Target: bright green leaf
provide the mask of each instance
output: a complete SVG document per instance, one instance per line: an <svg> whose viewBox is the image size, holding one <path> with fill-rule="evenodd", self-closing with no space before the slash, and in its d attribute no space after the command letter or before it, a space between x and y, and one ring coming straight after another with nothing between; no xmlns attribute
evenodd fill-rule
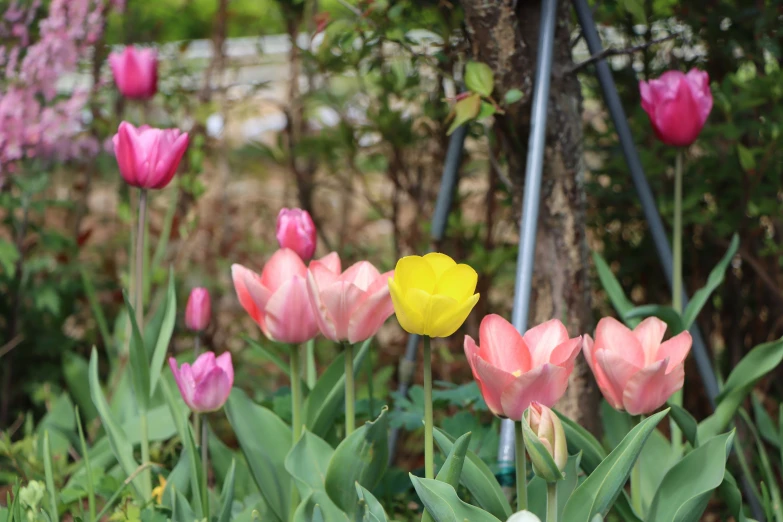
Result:
<svg viewBox="0 0 783 522"><path fill-rule="evenodd" d="M481 509L466 503L461 500L452 486L443 482L432 479L419 478L411 474L410 478L418 495L427 510L436 522L462 522L466 521L473 522L501 522L496 517Z"/></svg>
<svg viewBox="0 0 783 522"><path fill-rule="evenodd" d="M484 97L490 97L494 89L494 75L491 68L487 64L473 61L469 61L466 65L465 72L465 84L469 90Z"/></svg>
<svg viewBox="0 0 783 522"><path fill-rule="evenodd" d="M739 247L739 237L735 232L727 251L710 273L704 287L696 291L683 314L683 325L684 329L689 329L715 289L724 281L727 267L736 253Z"/></svg>

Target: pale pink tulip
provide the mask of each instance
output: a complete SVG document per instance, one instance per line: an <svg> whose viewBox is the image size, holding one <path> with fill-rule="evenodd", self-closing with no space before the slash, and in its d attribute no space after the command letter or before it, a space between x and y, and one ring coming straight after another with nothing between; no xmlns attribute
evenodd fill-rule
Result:
<svg viewBox="0 0 783 522"><path fill-rule="evenodd" d="M393 312L393 307L387 282L393 275L393 271L382 274L370 263L366 261L357 262L341 274L339 263L336 270L319 261L313 261L308 271L308 292L318 325L322 334L329 339L336 341L360 342L372 337Z"/></svg>
<svg viewBox="0 0 783 522"><path fill-rule="evenodd" d="M211 315L211 301L209 292L206 288L200 287L192 288L187 304L185 314L185 322L188 329L195 331L201 331L207 328Z"/></svg>
<svg viewBox="0 0 783 522"><path fill-rule="evenodd" d="M307 285L307 268L301 258L291 249L281 248L268 261L260 275L238 264L232 265L232 278L240 303L269 339L284 343L297 344L310 340L318 334L318 327L308 294ZM339 258L335 253L319 260L332 270L339 271Z"/></svg>
<svg viewBox="0 0 783 522"><path fill-rule="evenodd" d="M464 349L469 363L487 405L494 414L517 421L521 420L523 413L533 401L548 407L553 406L563 395L581 345L581 337L569 338L566 328L559 320L553 319L530 329L522 336L508 321L493 313L482 320L479 334L480 346L469 336L465 336Z"/></svg>
<svg viewBox="0 0 783 522"><path fill-rule="evenodd" d="M169 359L169 364L184 401L192 411L199 413L215 411L221 408L227 400L234 382L234 371L230 352L226 352L216 358L214 352L205 352L198 357L192 366L185 362L178 368L176 361L173 357Z"/></svg>
<svg viewBox="0 0 783 522"><path fill-rule="evenodd" d="M292 209L282 208L278 214L276 232L276 236L280 248L289 248L293 250L306 262L313 257L316 247L317 238L315 226L309 213L305 210L297 208Z"/></svg>
<svg viewBox="0 0 783 522"><path fill-rule="evenodd" d="M686 74L679 71L666 71L660 78L640 83L641 103L643 108L647 113L657 137L667 145L678 146L688 146L694 142L704 126L713 104L713 99L709 85L709 77L707 73L697 69L693 69Z"/></svg>
<svg viewBox="0 0 783 522"><path fill-rule="evenodd" d="M125 98L145 100L152 97L156 94L158 77L157 70L158 65L156 51L152 49L137 49L132 46L127 46L120 52L114 52L110 54L108 60L118 89Z"/></svg>
<svg viewBox="0 0 783 522"><path fill-rule="evenodd" d="M130 185L144 189L160 189L165 187L172 179L188 146L188 134L182 132L178 129L158 129L145 126L137 128L127 122L122 122L117 133L113 138L114 150L122 177Z"/></svg>
<svg viewBox="0 0 783 522"><path fill-rule="evenodd" d="M617 410L624 410L633 415L647 414L661 407L671 395L684 385L684 361L690 350L692 342L690 334L685 331L662 343L667 324L656 317L645 318L633 331L615 319L606 317L597 324L595 341L588 335L584 335L583 350L586 359L606 400Z"/></svg>

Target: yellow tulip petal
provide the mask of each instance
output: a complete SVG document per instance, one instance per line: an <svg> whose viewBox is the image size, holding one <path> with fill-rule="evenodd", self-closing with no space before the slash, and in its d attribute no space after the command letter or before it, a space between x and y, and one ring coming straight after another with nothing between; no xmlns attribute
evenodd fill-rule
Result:
<svg viewBox="0 0 783 522"><path fill-rule="evenodd" d="M423 258L432 268L435 274L436 280L440 279L444 272L456 265L455 261L447 255L440 253L434 252L425 255Z"/></svg>
<svg viewBox="0 0 783 522"><path fill-rule="evenodd" d="M433 292L437 278L433 269L429 263L423 258L419 256L407 256L398 260L394 273L394 279L397 285L399 285L400 295L404 295L409 289L414 288L420 289L430 294Z"/></svg>
<svg viewBox="0 0 783 522"><path fill-rule="evenodd" d="M424 330L422 316L420 310L412 306L406 299L401 288L394 280L390 279L389 284L390 295L397 319L403 329L410 333L424 335Z"/></svg>
<svg viewBox="0 0 783 522"><path fill-rule="evenodd" d="M475 294L466 300L450 308L439 315L429 329L429 335L432 337L447 337L453 334L465 321L473 308L479 299L479 294Z"/></svg>
<svg viewBox="0 0 783 522"><path fill-rule="evenodd" d="M477 273L473 268L465 264L458 264L448 269L439 277L434 290L434 294L440 294L449 296L459 302L463 302L475 293L477 282Z"/></svg>

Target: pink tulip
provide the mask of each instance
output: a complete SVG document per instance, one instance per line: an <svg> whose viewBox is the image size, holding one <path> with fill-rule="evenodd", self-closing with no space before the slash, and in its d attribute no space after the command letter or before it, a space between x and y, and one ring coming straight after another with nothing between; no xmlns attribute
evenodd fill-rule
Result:
<svg viewBox="0 0 783 522"><path fill-rule="evenodd" d="M464 347L467 358L486 403L494 414L517 421L521 420L523 413L534 401L550 408L561 398L567 387L568 381L581 345L581 337L569 338L567 330L559 320L553 319L530 329L522 336L508 321L493 313L482 320L479 334L480 346L469 336L465 336Z"/></svg>
<svg viewBox="0 0 783 522"><path fill-rule="evenodd" d="M120 125L118 132L113 138L114 149L121 175L129 185L145 189L160 189L165 187L172 179L187 148L189 139L187 133L183 133L178 129L158 129L145 126L135 128L132 124L123 121Z"/></svg>
<svg viewBox="0 0 783 522"><path fill-rule="evenodd" d="M393 271L382 274L370 263L366 261L357 262L342 273L340 271L339 256L336 270L321 261L313 261L310 265L307 278L309 295L317 323L322 334L329 339L336 341L348 341L352 344L372 337L394 310L389 292L388 279L393 276Z"/></svg>
<svg viewBox="0 0 783 522"><path fill-rule="evenodd" d="M269 339L283 343L298 344L309 340L317 335L318 327L307 291L307 268L301 258L291 249L281 248L268 261L260 275L238 264L232 265L232 278L240 303ZM339 257L335 254L331 254L319 261L334 271L339 271Z"/></svg>
<svg viewBox="0 0 783 522"><path fill-rule="evenodd" d="M684 147L693 143L701 131L713 106L713 100L709 85L708 73L697 69L693 69L686 74L679 71L667 71L660 78L639 84L643 109L647 112L654 130L659 139L667 145Z"/></svg>
<svg viewBox="0 0 783 522"><path fill-rule="evenodd" d="M198 357L192 366L185 362L178 368L176 361L173 357L169 359L169 364L184 401L192 411L199 413L215 411L221 408L225 403L231 391L234 379L234 371L230 352L226 352L216 358L214 352L205 352Z"/></svg>
<svg viewBox="0 0 783 522"><path fill-rule="evenodd" d="M280 248L288 248L294 251L306 262L312 258L315 252L317 239L315 226L310 215L307 211L296 208L292 209L282 208L278 215L277 222L276 235Z"/></svg>
<svg viewBox="0 0 783 522"><path fill-rule="evenodd" d="M617 410L625 410L632 415L647 414L661 407L671 395L684 385L684 361L690 350L692 341L689 333L685 331L662 343L667 324L654 316L641 322L633 331L613 318L604 318L597 324L595 341L588 335L584 336L583 351L586 359L606 400Z"/></svg>
<svg viewBox="0 0 783 522"><path fill-rule="evenodd" d="M157 90L157 82L158 78L157 69L157 52L152 49L137 49L132 46L126 46L122 52L114 52L110 54L108 60L118 89L125 98L145 100L154 96Z"/></svg>
<svg viewBox="0 0 783 522"><path fill-rule="evenodd" d="M211 301L209 292L206 288L198 287L192 289L187 304L185 314L185 322L188 329L195 331L201 331L207 328L211 315Z"/></svg>

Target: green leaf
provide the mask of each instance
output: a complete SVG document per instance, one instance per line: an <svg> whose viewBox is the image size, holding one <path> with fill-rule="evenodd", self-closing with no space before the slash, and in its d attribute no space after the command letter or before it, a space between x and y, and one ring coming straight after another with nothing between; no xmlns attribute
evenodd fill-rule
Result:
<svg viewBox="0 0 783 522"><path fill-rule="evenodd" d="M181 492L172 488L171 495L175 497L177 500L172 499L172 513L171 518L172 522L193 522L200 519L193 510L186 498Z"/></svg>
<svg viewBox="0 0 783 522"><path fill-rule="evenodd" d="M43 455L46 485L49 497L49 515L51 522L59 522L57 504L57 495L54 483L54 479L52 467L52 460L49 441L49 432L45 430L43 440Z"/></svg>
<svg viewBox="0 0 783 522"><path fill-rule="evenodd" d="M459 484L461 475L469 445L471 436L470 432L464 434L456 440L443 465L436 476L436 480L447 483L456 489ZM425 508L422 517L422 522L432 522L432 517Z"/></svg>
<svg viewBox="0 0 783 522"><path fill-rule="evenodd" d="M548 482L555 482L563 479L563 475L550 453L530 427L526 417L523 414L522 427L524 444L536 475Z"/></svg>
<svg viewBox="0 0 783 522"><path fill-rule="evenodd" d="M564 508L562 519L571 522L588 522L596 515L605 516L624 487L635 461L641 452L645 442L662 418L667 414L669 410L664 410L640 422L623 440L595 469L574 492Z"/></svg>
<svg viewBox="0 0 783 522"><path fill-rule="evenodd" d="M643 305L632 309L626 312L623 316L624 322L628 323L632 320L650 317L656 317L664 321L667 324L670 335L676 335L684 330L684 325L679 313L673 308L669 306L657 305Z"/></svg>
<svg viewBox="0 0 783 522"><path fill-rule="evenodd" d="M726 428L741 404L750 392L757 381L776 368L783 360L783 338L775 341L759 345L753 349L737 364L729 375L720 393L716 399L717 405L714 413L698 424L698 440L706 440L718 434Z"/></svg>
<svg viewBox="0 0 783 522"><path fill-rule="evenodd" d="M359 498L359 512L362 522L387 522L388 518L384 508L371 492L359 484L357 482L356 487L356 491Z"/></svg>
<svg viewBox="0 0 783 522"><path fill-rule="evenodd" d="M226 414L235 433L241 449L247 461L254 479L270 511L268 515L281 522L289 520L289 507L291 492L291 482L285 467L285 458L291 447L291 430L279 417L267 409L252 402L243 391L233 388L225 407Z"/></svg>
<svg viewBox="0 0 783 522"><path fill-rule="evenodd" d="M507 105L513 104L521 100L524 96L523 92L518 89L509 89L504 96L504 100Z"/></svg>
<svg viewBox="0 0 783 522"><path fill-rule="evenodd" d="M624 318L626 314L634 308L633 304L626 296L619 282L609 266L600 254L592 251L592 255L599 279L603 288L610 300L613 306L620 316ZM641 321L635 318L624 320L628 326L633 328Z"/></svg>
<svg viewBox="0 0 783 522"><path fill-rule="evenodd" d="M771 464L767 450L759 434L748 413L742 407L739 411L741 417L754 438L759 459L771 500L771 507L775 514L775 521L783 521L783 503L780 490L775 472Z"/></svg>
<svg viewBox="0 0 783 522"><path fill-rule="evenodd" d="M232 508L234 496L234 485L235 479L236 461L233 459L222 488L220 500L221 507L217 522L230 522L231 518Z"/></svg>
<svg viewBox="0 0 783 522"><path fill-rule="evenodd" d="M81 411L84 415L84 419L88 424L97 417L97 411L90 396L89 375L89 364L84 358L69 351L63 354L63 376L68 387L68 390Z"/></svg>
<svg viewBox="0 0 783 522"><path fill-rule="evenodd" d="M484 97L490 97L494 89L494 75L492 69L485 63L473 61L469 61L466 65L465 72L465 82L467 89Z"/></svg>
<svg viewBox="0 0 783 522"><path fill-rule="evenodd" d="M308 431L304 431L298 442L294 446L285 458L285 468L296 481L303 499L314 490L323 490L328 466L334 451L328 443Z"/></svg>
<svg viewBox="0 0 783 522"><path fill-rule="evenodd" d="M668 438L656 429L648 439L639 457L641 475L640 479L642 503L642 512L646 513L652 504L654 497L666 474L679 460L677 455L672 449L672 445Z"/></svg>
<svg viewBox="0 0 783 522"><path fill-rule="evenodd" d="M286 362L276 354L265 347L248 336L243 333L242 337L251 347L260 352L262 356L274 364L286 376L290 378L290 371L289 364Z"/></svg>
<svg viewBox="0 0 783 522"><path fill-rule="evenodd" d="M337 506L353 518L357 509L356 493L354 484L358 483L371 490L378 485L388 465L388 411L385 406L376 420L367 423L349 435L338 445L328 465L325 481L326 491Z"/></svg>
<svg viewBox="0 0 783 522"><path fill-rule="evenodd" d="M189 457L192 500L196 507L196 514L202 517L208 517L208 492L204 488L206 483L203 475L204 471L202 465L201 460L190 424L185 425L186 436L183 441L183 445Z"/></svg>
<svg viewBox="0 0 783 522"><path fill-rule="evenodd" d="M553 409L559 417L563 426L570 454L581 453L580 466L588 475L593 472L608 455L600 443L590 432L561 413Z"/></svg>
<svg viewBox="0 0 783 522"><path fill-rule="evenodd" d="M715 289L724 281L727 267L736 253L739 247L739 237L735 232L727 251L710 273L704 287L696 291L685 310L683 314L683 323L684 329L689 329Z"/></svg>
<svg viewBox="0 0 783 522"><path fill-rule="evenodd" d="M736 522L749 522L749 519L746 518L743 509L742 494L739 489L736 480L731 473L727 470L724 476L724 479L718 489L720 498L725 502L731 516L733 516Z"/></svg>
<svg viewBox="0 0 783 522"><path fill-rule="evenodd" d="M564 471L565 479L556 483L558 513L562 512L568 499L579 483L579 471L581 454L577 453L576 455L570 455ZM529 503L528 510L537 515L541 520L545 520L546 514L546 506L547 484L541 477L534 476L528 484L528 497Z"/></svg>
<svg viewBox="0 0 783 522"><path fill-rule="evenodd" d="M104 314L93 285L84 266L80 266L80 272L84 290L87 297L92 315L96 322L108 356L111 362L114 356L113 340L108 327L108 323Z"/></svg>
<svg viewBox="0 0 783 522"><path fill-rule="evenodd" d="M745 172L749 173L753 173L756 168L756 163L753 152L749 149L740 144L737 144L737 151L740 165Z"/></svg>
<svg viewBox="0 0 783 522"><path fill-rule="evenodd" d="M149 361L144 343L135 316L135 312L128 299L125 293L123 295L130 320L132 331L130 346L130 353L129 358L134 394L140 413L146 412L149 406L150 390L150 384Z"/></svg>
<svg viewBox="0 0 783 522"><path fill-rule="evenodd" d="M762 402L757 393L751 393L751 402L754 414L755 425L760 435L764 440L777 448L780 447L779 433L772 419L766 410Z"/></svg>
<svg viewBox="0 0 783 522"><path fill-rule="evenodd" d="M670 416L680 428L687 441L695 448L698 444L697 439L697 434L698 426L694 417L683 408L669 401L668 406L670 409Z"/></svg>
<svg viewBox="0 0 783 522"><path fill-rule="evenodd" d="M6 239L0 239L0 264L6 273L8 278L11 279L15 277L16 268L16 264L20 256L19 252L14 243Z"/></svg>
<svg viewBox="0 0 783 522"><path fill-rule="evenodd" d="M98 375L98 361L97 350L93 347L90 360L89 377L91 397L100 417L114 455L126 476L130 476L137 469L138 465L133 457L133 448L127 440L114 417L103 393ZM141 492L141 478L137 477L133 484L137 492Z"/></svg>
<svg viewBox="0 0 783 522"><path fill-rule="evenodd" d="M633 18L635 23L640 24L647 24L647 18L644 7L644 4L642 0L621 0L620 4L624 10L628 12Z"/></svg>
<svg viewBox="0 0 783 522"><path fill-rule="evenodd" d="M459 127L467 122L476 118L480 112L481 104L481 98L479 94L474 94L460 100L455 104L454 111L454 118L447 132L447 136L451 134Z"/></svg>
<svg viewBox="0 0 783 522"><path fill-rule="evenodd" d="M150 396L154 394L164 363L175 325L177 308L176 303L176 297L174 285L174 275L173 268L170 268L169 277L165 303L165 311L163 315L162 323L156 337L155 345L150 366Z"/></svg>
<svg viewBox="0 0 783 522"><path fill-rule="evenodd" d="M483 101L481 101L480 109L476 119L480 120L484 118L488 118L496 113L496 107L490 103Z"/></svg>
<svg viewBox="0 0 783 522"><path fill-rule="evenodd" d="M667 472L655 495L646 520L648 522L697 522L703 513L712 493L724 480L726 459L729 453L734 435L733 431L709 440L686 455Z"/></svg>
<svg viewBox="0 0 783 522"><path fill-rule="evenodd" d="M451 485L432 479L419 478L410 473L411 480L418 495L427 510L436 522L501 522L497 518L485 511L462 501L458 496L455 489Z"/></svg>
<svg viewBox="0 0 783 522"><path fill-rule="evenodd" d="M479 506L490 513L495 517L505 521L512 513L511 506L491 470L474 452L468 450L459 482L468 489L472 497ZM435 440L442 452L446 454L451 453L454 443L454 439L436 427L434 433Z"/></svg>
<svg viewBox="0 0 783 522"><path fill-rule="evenodd" d="M192 479L191 472L190 456L187 448L183 447L178 460L174 467L166 479L166 484L162 498L162 505L171 507L171 499L170 490L175 489L186 494Z"/></svg>
<svg viewBox="0 0 783 522"><path fill-rule="evenodd" d="M325 437L332 428L336 419L343 411L345 392L344 353L341 352L334 360L319 379L304 403L304 414L305 424L310 431L320 437ZM358 372L370 348L371 339L367 339L355 354L353 363L354 367L354 375Z"/></svg>

